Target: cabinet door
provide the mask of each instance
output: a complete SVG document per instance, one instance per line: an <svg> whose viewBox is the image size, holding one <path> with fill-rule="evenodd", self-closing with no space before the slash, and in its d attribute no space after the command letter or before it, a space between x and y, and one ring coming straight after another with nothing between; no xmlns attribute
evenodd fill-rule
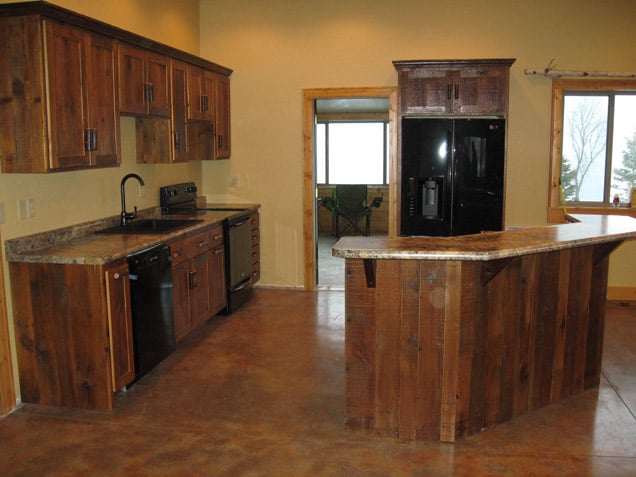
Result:
<svg viewBox="0 0 636 477"><path fill-rule="evenodd" d="M145 64L145 51L124 44L119 44L119 72L120 76L119 85L119 96L120 112L141 115L146 114L147 110L146 103L146 84L144 62Z"/></svg>
<svg viewBox="0 0 636 477"><path fill-rule="evenodd" d="M203 106L203 69L189 65L187 71L188 109L188 119L195 120L201 120L205 118Z"/></svg>
<svg viewBox="0 0 636 477"><path fill-rule="evenodd" d="M204 71L202 79L202 94L201 99L203 116L202 119L214 122L216 113L215 102L215 97L217 77L218 75L209 71Z"/></svg>
<svg viewBox="0 0 636 477"><path fill-rule="evenodd" d="M174 317L175 335L177 342L183 339L190 331L192 327L190 316L191 315L190 306L190 290L189 283L190 262L186 261L173 266L173 290L174 312Z"/></svg>
<svg viewBox="0 0 636 477"><path fill-rule="evenodd" d="M172 144L173 152L172 157L174 162L188 161L188 146L186 125L187 119L187 68L184 63L173 61L171 66L172 84L171 82L172 104Z"/></svg>
<svg viewBox="0 0 636 477"><path fill-rule="evenodd" d="M102 167L119 165L120 159L120 136L119 127L120 121L117 108L116 93L117 64L116 57L116 49L113 39L94 34L89 36L90 44L88 49L89 53L86 63L86 77L85 86L87 91L88 115L87 120L90 137L89 152L91 166Z"/></svg>
<svg viewBox="0 0 636 477"><path fill-rule="evenodd" d="M50 159L49 168L54 169L79 168L88 165L88 156L85 146L85 134L89 134L86 121L87 111L87 102L86 91L84 87L83 68L86 44L86 33L69 26L48 21L44 22L46 34L46 58L48 66L48 82L50 129Z"/></svg>
<svg viewBox="0 0 636 477"><path fill-rule="evenodd" d="M130 304L130 287L127 263L123 262L118 265L105 271L106 279L109 335L112 381L112 391L116 392L131 382L135 378L134 355L134 348L132 330L132 318Z"/></svg>
<svg viewBox="0 0 636 477"><path fill-rule="evenodd" d="M225 269L225 260L224 245L214 249L208 254L209 286L210 316L215 315L226 307L227 303Z"/></svg>
<svg viewBox="0 0 636 477"><path fill-rule="evenodd" d="M215 129L216 139L216 159L226 158L230 158L231 154L231 135L230 96L230 81L228 77L218 74L217 73L215 83L215 119L216 125Z"/></svg>
<svg viewBox="0 0 636 477"><path fill-rule="evenodd" d="M189 282L191 306L191 319L193 328L197 326L211 317L210 308L210 302L208 290L210 285L208 267L208 260L211 252L209 251L199 255L192 260L188 278Z"/></svg>
<svg viewBox="0 0 636 477"><path fill-rule="evenodd" d="M465 68L459 72L456 82L457 93L454 108L455 112L463 114L490 114L499 113L504 114L507 110L508 86L508 68L499 67Z"/></svg>
<svg viewBox="0 0 636 477"><path fill-rule="evenodd" d="M148 113L152 115L169 116L170 112L170 78L169 59L164 56L152 53L148 53L146 63L146 75L148 102Z"/></svg>
<svg viewBox="0 0 636 477"><path fill-rule="evenodd" d="M400 86L400 105L402 114L441 114L449 112L452 105L451 101L453 93L452 86L452 82L447 71L427 68L421 68L401 71L399 80Z"/></svg>

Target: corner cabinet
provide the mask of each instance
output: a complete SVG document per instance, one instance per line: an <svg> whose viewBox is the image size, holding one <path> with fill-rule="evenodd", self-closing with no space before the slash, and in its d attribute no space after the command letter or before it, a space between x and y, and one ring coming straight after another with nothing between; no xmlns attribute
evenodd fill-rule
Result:
<svg viewBox="0 0 636 477"><path fill-rule="evenodd" d="M515 59L488 59L484 60L449 60L395 61L393 63L398 72L400 106L399 111L401 116L420 115L495 115L506 116L508 108L509 70Z"/></svg>
<svg viewBox="0 0 636 477"><path fill-rule="evenodd" d="M227 303L225 291L226 287L223 227L219 224L208 227L205 231L195 233L170 243L172 255L175 334L177 342L181 340L201 324L224 309Z"/></svg>
<svg viewBox="0 0 636 477"><path fill-rule="evenodd" d="M188 137L192 152L192 159L212 160L229 158L231 154L230 121L230 81L228 76L190 65L188 69L187 81L188 87Z"/></svg>
<svg viewBox="0 0 636 477"><path fill-rule="evenodd" d="M115 393L134 379L134 363L128 269L126 259L103 265L12 262L10 268L21 394L23 402L49 405L111 410Z"/></svg>
<svg viewBox="0 0 636 477"><path fill-rule="evenodd" d="M119 164L119 117L116 102L116 79L117 75L116 42L108 37L34 15L0 18L0 70L11 73L11 81L0 82L0 152L3 172L36 173L97 167L115 166Z"/></svg>

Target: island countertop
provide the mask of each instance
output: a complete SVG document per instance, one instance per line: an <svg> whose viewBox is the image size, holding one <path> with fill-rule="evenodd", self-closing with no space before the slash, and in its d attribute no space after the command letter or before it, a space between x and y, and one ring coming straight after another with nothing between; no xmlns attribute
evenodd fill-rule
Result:
<svg viewBox="0 0 636 477"><path fill-rule="evenodd" d="M594 215L578 215L569 217L572 223L544 226L516 228L504 231L449 237L343 237L333 246L332 255L341 258L420 260L445 260L486 261L548 251L556 251L579 246L636 238L636 219L624 216Z"/></svg>

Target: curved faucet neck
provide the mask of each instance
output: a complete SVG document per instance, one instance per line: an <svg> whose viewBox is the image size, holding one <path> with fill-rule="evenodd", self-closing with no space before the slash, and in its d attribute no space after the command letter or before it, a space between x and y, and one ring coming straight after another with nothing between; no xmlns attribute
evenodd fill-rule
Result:
<svg viewBox="0 0 636 477"><path fill-rule="evenodd" d="M131 173L126 175L122 178L120 186L121 192L121 208L122 206L121 215L121 225L125 226L127 221L133 219L137 216L135 206L135 212L131 214L126 211L125 185L128 179L134 178L138 181L141 187L145 186L143 179L139 175L134 173Z"/></svg>

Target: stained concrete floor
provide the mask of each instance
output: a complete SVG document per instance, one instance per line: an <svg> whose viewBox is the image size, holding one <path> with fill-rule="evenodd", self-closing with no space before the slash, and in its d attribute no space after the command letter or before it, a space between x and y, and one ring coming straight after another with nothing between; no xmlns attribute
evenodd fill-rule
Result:
<svg viewBox="0 0 636 477"><path fill-rule="evenodd" d="M507 422L453 444L434 442L405 443L393 438L382 438L343 430L343 379L344 293L336 291L307 292L291 290L257 289L253 300L230 317L216 316L180 345L177 351L132 387L118 396L112 413L26 405L0 420L0 476L76 475L81 476L191 476L443 476L452 475L636 476L636 304L608 304L602 386L557 404Z"/></svg>

